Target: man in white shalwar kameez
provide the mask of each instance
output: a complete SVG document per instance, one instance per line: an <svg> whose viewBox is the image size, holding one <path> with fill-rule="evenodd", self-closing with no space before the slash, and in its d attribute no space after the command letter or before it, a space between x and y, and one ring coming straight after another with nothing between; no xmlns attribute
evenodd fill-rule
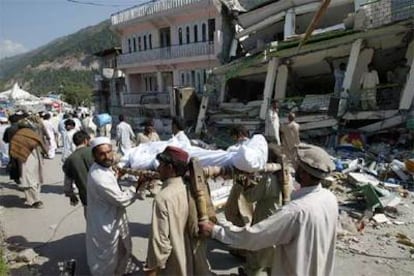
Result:
<svg viewBox="0 0 414 276"><path fill-rule="evenodd" d="M91 167L88 175L87 190L87 217L86 238L87 260L92 275L121 275L125 272L131 252L131 240L126 212L125 208L133 203L136 199L136 194L129 190L123 191L118 184L116 175L112 169L113 157L111 142L108 137L99 137L91 140L91 145L95 162Z"/></svg>
<svg viewBox="0 0 414 276"><path fill-rule="evenodd" d="M73 142L73 138L74 134L78 131L75 122L71 119L66 119L64 123L65 129L65 133L64 131L62 139L63 143L63 149L61 158L62 162L62 163L76 150L76 146Z"/></svg>
<svg viewBox="0 0 414 276"><path fill-rule="evenodd" d="M273 142L279 145L281 144L279 131L280 125L278 111L279 113L279 104L278 100L272 100L271 105L267 113L265 123L265 137L267 138L268 142Z"/></svg>
<svg viewBox="0 0 414 276"><path fill-rule="evenodd" d="M124 155L128 150L132 148L132 140L136 139L135 138L135 135L130 125L124 121L124 117L121 113L121 115L119 115L119 119L120 123L117 125L116 130L116 140L118 148L118 152Z"/></svg>
<svg viewBox="0 0 414 276"><path fill-rule="evenodd" d="M329 191L321 187L320 180L328 176L333 171L335 167L329 155L322 149L316 146L304 145L298 149L298 166L295 178L303 187L292 196L293 200L270 217L250 227L237 227L226 222L221 226L208 222L199 223L200 230L206 236L210 236L224 243L235 247L253 250L258 250L275 244L275 248L271 271L271 275L333 275L336 235L336 228L338 216L338 207L336 197Z"/></svg>
<svg viewBox="0 0 414 276"><path fill-rule="evenodd" d="M58 132L57 130L52 123L50 119L51 119L51 117L50 113L47 113L43 115L43 123L49 138L48 143L49 141L48 148L48 158L53 159L55 156L55 154L57 147L56 137L58 136Z"/></svg>

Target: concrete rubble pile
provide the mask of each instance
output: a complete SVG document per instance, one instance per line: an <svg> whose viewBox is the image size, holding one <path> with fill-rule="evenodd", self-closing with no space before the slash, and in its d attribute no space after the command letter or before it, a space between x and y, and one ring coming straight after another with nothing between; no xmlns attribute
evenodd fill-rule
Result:
<svg viewBox="0 0 414 276"><path fill-rule="evenodd" d="M328 149L336 165L336 172L323 181L323 185L333 191L338 199L340 214L338 225L338 239L337 248L344 254L356 254L375 257L377 263L386 263L392 260L414 260L414 238L413 234L414 222L414 158L414 153L401 148L392 150L389 143L382 143L374 143L369 146L360 143L336 146L335 150Z"/></svg>

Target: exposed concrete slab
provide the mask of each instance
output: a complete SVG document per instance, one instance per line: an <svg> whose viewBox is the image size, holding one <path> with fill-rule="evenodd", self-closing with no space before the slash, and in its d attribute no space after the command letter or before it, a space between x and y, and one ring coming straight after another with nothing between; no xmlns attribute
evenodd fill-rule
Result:
<svg viewBox="0 0 414 276"><path fill-rule="evenodd" d="M384 110L380 111L369 111L351 112L347 112L343 117L343 119L350 120L368 120L373 119L371 120L380 119L384 119L389 118L395 115L400 111L397 110Z"/></svg>
<svg viewBox="0 0 414 276"><path fill-rule="evenodd" d="M302 131L314 129L330 127L336 126L338 122L336 121L338 120L331 118L333 119L329 119L320 121L311 122L302 124L300 124L300 130Z"/></svg>
<svg viewBox="0 0 414 276"><path fill-rule="evenodd" d="M332 117L325 114L321 114L317 115L312 115L300 116L296 117L295 121L299 123L315 122L320 121L331 119L332 119Z"/></svg>
<svg viewBox="0 0 414 276"><path fill-rule="evenodd" d="M405 118L401 115L397 115L392 117L373 124L372 124L359 128L359 130L366 132L373 132L386 129L389 128L394 127L404 122Z"/></svg>

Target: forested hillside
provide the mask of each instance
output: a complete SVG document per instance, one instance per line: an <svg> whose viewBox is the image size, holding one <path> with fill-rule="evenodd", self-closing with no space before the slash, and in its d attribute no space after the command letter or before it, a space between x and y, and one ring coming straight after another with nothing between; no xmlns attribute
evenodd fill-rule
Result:
<svg viewBox="0 0 414 276"><path fill-rule="evenodd" d="M75 94L86 99L91 97L93 82L93 75L99 67L98 60L93 54L102 50L114 47L120 45L119 37L110 29L110 22L107 20L97 25L85 28L75 33L55 40L37 49L27 53L12 57L0 60L0 92L11 87L16 81L26 90L37 95L44 95L51 91L68 94L64 97L71 101L71 94Z"/></svg>

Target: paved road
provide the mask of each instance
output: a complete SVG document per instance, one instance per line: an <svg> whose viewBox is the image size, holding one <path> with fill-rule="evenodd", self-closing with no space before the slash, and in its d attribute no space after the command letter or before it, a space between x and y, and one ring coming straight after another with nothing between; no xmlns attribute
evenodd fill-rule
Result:
<svg viewBox="0 0 414 276"><path fill-rule="evenodd" d="M58 275L58 262L65 260L76 259L77 263L76 275L88 275L89 271L86 262L85 241L85 222L81 205L74 207L70 206L69 201L63 194L62 184L63 174L61 170L60 154L53 160L45 160L45 183L42 187L41 198L45 205L44 209L35 209L27 208L24 204L24 194L18 190L18 186L12 183L4 173L0 177L0 192L1 218L8 241L21 244L26 247L32 247L39 255L49 258L46 262L38 267L42 275ZM143 201L137 201L127 209L133 243L133 254L141 265L145 259L147 247L147 238L150 232L150 226L152 199L148 198ZM209 257L214 271L221 274L229 274L236 271L240 260L227 253L221 244L211 241L209 245Z"/></svg>

